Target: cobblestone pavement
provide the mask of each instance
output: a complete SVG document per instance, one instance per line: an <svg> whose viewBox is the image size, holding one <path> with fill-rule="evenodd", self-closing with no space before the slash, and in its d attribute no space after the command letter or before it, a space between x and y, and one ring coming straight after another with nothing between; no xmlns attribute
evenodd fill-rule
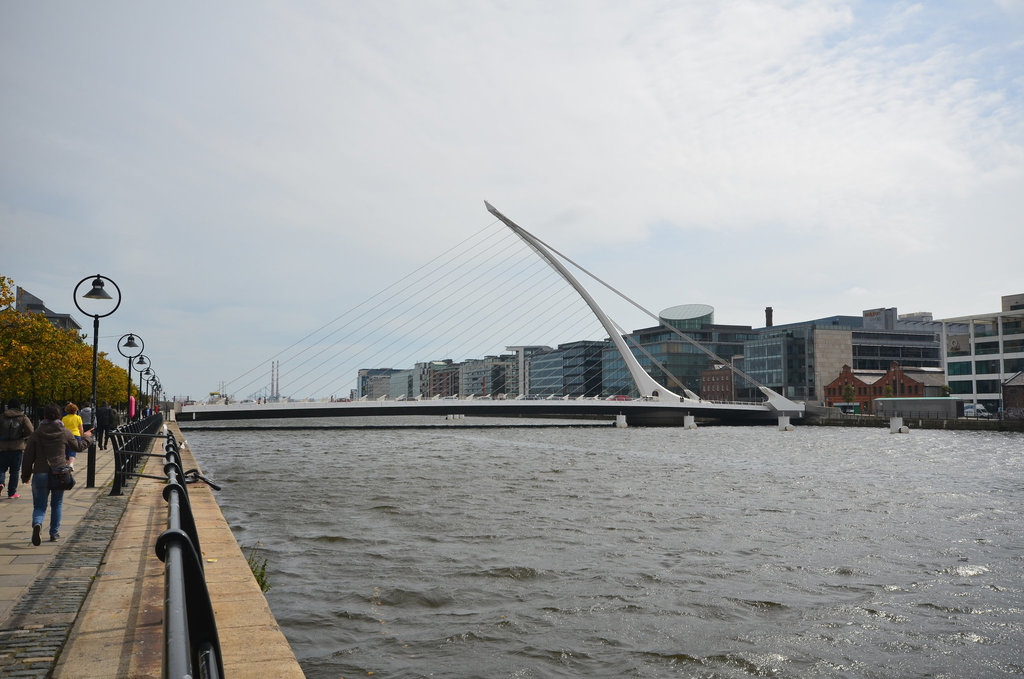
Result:
<svg viewBox="0 0 1024 679"><path fill-rule="evenodd" d="M58 550L16 603L0 629L0 675L6 679L44 678L49 676L74 624L77 615L87 595L134 486L134 479L123 495L114 497L103 492L96 500Z"/></svg>

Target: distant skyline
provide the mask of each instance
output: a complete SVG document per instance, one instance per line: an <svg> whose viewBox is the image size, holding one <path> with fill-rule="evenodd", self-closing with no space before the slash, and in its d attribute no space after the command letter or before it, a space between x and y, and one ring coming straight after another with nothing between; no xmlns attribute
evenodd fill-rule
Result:
<svg viewBox="0 0 1024 679"><path fill-rule="evenodd" d="M997 311L1002 295L1024 292L1024 0L961 2L592 2L336 2L176 4L58 2L0 4L0 243L0 273L91 330L71 301L71 289L83 277L99 272L116 280L125 295L120 310L101 322L100 350L116 356L116 338L127 332L140 333L168 394L203 396L493 221L484 200L655 312L687 302L713 305L716 323L760 326L770 305L778 325L885 306L945 318ZM651 324L625 308L614 319L629 330Z"/></svg>

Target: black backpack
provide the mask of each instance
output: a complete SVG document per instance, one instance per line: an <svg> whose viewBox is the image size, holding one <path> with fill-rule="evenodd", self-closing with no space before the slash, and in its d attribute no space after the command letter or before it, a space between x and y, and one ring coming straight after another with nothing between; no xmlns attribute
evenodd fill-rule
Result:
<svg viewBox="0 0 1024 679"><path fill-rule="evenodd" d="M0 425L0 440L20 440L22 437L22 423L20 417L12 418L5 416L2 416L3 421Z"/></svg>

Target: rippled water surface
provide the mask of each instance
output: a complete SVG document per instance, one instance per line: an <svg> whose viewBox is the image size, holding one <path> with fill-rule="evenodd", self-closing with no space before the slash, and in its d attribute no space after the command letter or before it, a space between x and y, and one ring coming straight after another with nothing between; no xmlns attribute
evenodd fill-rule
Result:
<svg viewBox="0 0 1024 679"><path fill-rule="evenodd" d="M184 432L204 470L224 487L217 497L242 546L261 545L272 587L267 598L308 677L734 677L995 677L1024 675L1024 440L1020 435L916 430L899 436L885 430L800 427L790 434L767 427L679 429L549 428L452 428L431 429Z"/></svg>

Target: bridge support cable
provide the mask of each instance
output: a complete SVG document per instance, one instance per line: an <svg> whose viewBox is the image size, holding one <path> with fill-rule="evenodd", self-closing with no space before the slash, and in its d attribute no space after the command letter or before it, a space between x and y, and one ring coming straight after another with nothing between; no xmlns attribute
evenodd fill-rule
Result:
<svg viewBox="0 0 1024 679"><path fill-rule="evenodd" d="M264 377L260 375L244 384L236 385L239 381L265 367L273 360L284 357L286 364L309 350L311 346L317 346L312 340L321 341L336 334L353 323L362 322L359 318L352 315L364 307L377 307L382 303L403 296L411 289L415 289L417 284L453 260L453 254L467 251L489 242L489 234L494 233L495 221L454 245L414 270L338 316L310 332L295 342L259 363L240 375L223 384L226 388L235 384L234 390L244 390ZM345 324L322 337L318 337L321 333L347 317L352 317ZM308 347L300 348L305 342L312 342Z"/></svg>
<svg viewBox="0 0 1024 679"><path fill-rule="evenodd" d="M482 349L487 354L498 353L495 348L507 346L509 337L521 336L538 325L559 323L571 330L579 329L582 322L597 325L576 296L564 286L564 282L541 261L525 253L521 259L499 269L489 265L485 275L471 279L460 279L459 290L423 307L413 315L396 314L388 332L366 337L354 345L353 350L319 366L323 374L297 388L300 394L304 389L323 389L332 380L351 381L359 366L408 365L442 357L462 358ZM540 304L533 304L530 296L551 287L556 282L565 292L553 291L542 296ZM575 303L580 309L574 313L564 312L565 303ZM444 328L444 335L435 341L432 334L435 328ZM493 316L486 322L480 322L481 315ZM340 386L332 383L330 391L337 392ZM350 374L341 374L346 365Z"/></svg>
<svg viewBox="0 0 1024 679"><path fill-rule="evenodd" d="M360 368L373 367L414 368L414 364L449 358L460 361L468 357L502 354L510 344L547 346L557 337L564 343L590 337L603 343L605 336L600 325L581 299L544 260L536 257L532 247L496 220L487 227L426 265L322 326L274 356L282 359L271 366L271 381L277 380L273 394L312 399L337 394L347 396ZM241 379L252 374L258 367L223 385L234 390L251 388L264 376L260 375L239 386Z"/></svg>
<svg viewBox="0 0 1024 679"><path fill-rule="evenodd" d="M345 340L351 340L358 331L375 328L378 322L399 319L385 338L390 337L390 341L364 338L358 338L354 344L363 347L352 354L351 345L342 346L349 352L336 351L323 361L300 374L291 378L294 384L292 391L299 394L333 380L334 371L350 365L358 361L369 362L403 339L401 327L416 328L417 335L423 332L423 326L417 322L426 317L430 317L432 322L438 323L438 313L447 313L456 307L463 298L464 288L460 288L460 281L473 272L488 268L489 253L479 253L469 262L464 262L454 269L442 268L444 275L444 285L440 288L422 285L391 307L378 306L376 315L361 320L361 327L353 330L299 365L303 365L331 350L337 350ZM475 266L456 277L450 274L473 262ZM345 360L347 364L331 366L331 361ZM299 381L315 373L316 377L304 383ZM500 243L489 246L488 250L497 249ZM424 276L416 282L421 283L426 280ZM418 312L413 315L407 315L418 308Z"/></svg>
<svg viewBox="0 0 1024 679"><path fill-rule="evenodd" d="M452 298L458 293L458 280L481 268L490 260L492 251L499 252L501 243L488 239L472 245L467 251L460 253L461 261L454 257L444 260L433 270L416 278L374 307L377 314L369 318L362 317L354 319L344 326L320 338L319 343L324 342L356 322L357 326L298 363L296 367L304 366L330 352L327 358L298 375L290 378L294 384L289 386L291 391L298 394L330 376L329 363L343 355L343 351L348 350L348 360L355 360L350 351L352 344L343 344L376 323L408 313L416 308L429 309L438 303L437 298ZM422 283L437 275L439 270L445 273L445 285L439 289ZM319 376L303 385L298 381L314 373ZM389 306L383 304L394 300L398 302ZM376 341L362 343L367 347ZM471 266L469 273L464 269Z"/></svg>
<svg viewBox="0 0 1024 679"><path fill-rule="evenodd" d="M606 327L643 396L652 396L644 390L655 392L646 381L633 373L637 368L652 382L657 383L644 371L615 330L614 324L597 305L586 291L557 258L564 260L657 322L710 357L725 365L736 374L757 387L767 398L770 405L781 412L803 413L803 406L792 401L758 381L696 340L686 335L676 328L666 323L658 316L598 277L562 253L543 242L503 215L485 200L487 210L534 247L535 251L559 271L590 305L594 312ZM695 394L687 389L688 394L680 399L692 399Z"/></svg>
<svg viewBox="0 0 1024 679"><path fill-rule="evenodd" d="M614 324L587 291L550 250L545 245L524 229L516 224L485 201L487 209L526 242L566 280L586 302L598 319L617 348L642 397L660 400L664 397L680 401L685 399L659 384L642 368L631 352Z"/></svg>

